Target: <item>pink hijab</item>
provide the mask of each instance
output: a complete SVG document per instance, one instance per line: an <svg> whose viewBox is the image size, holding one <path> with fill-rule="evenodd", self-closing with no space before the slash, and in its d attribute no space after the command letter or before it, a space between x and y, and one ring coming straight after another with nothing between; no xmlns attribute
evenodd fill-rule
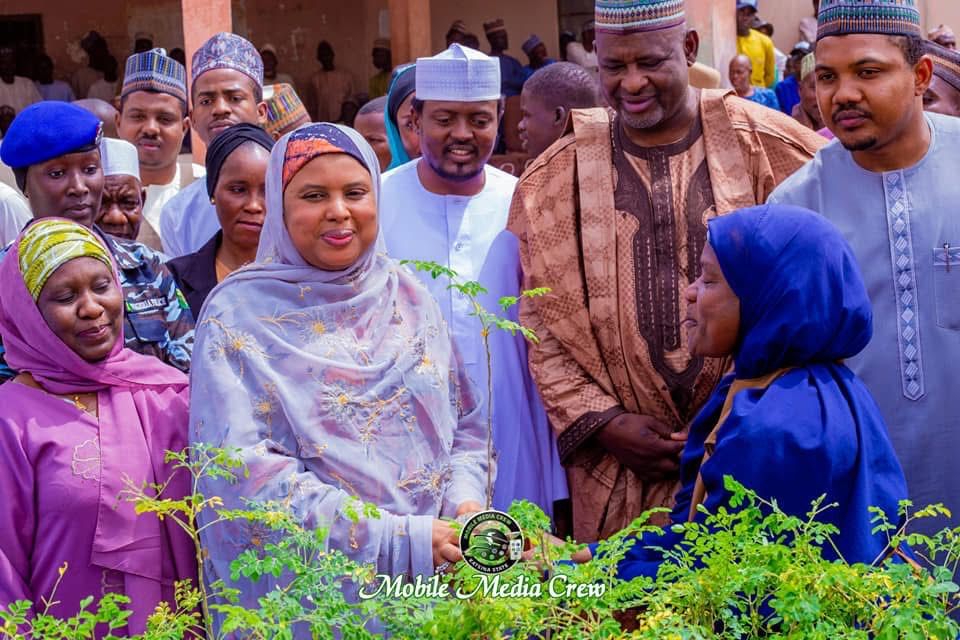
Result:
<svg viewBox="0 0 960 640"><path fill-rule="evenodd" d="M87 362L68 347L47 326L20 273L18 247L27 226L0 262L0 333L9 366L16 371L29 373L46 391L57 394L96 392L98 396L101 473L97 524L90 556L91 564L125 573L126 593L143 600L132 604L135 610L130 622L131 630L142 627L147 616L170 586L170 579L197 578L192 541L168 518L161 522L154 514L136 515L133 504L118 499L127 476L135 483L163 483L172 478L163 497L178 499L190 492L190 476L181 470L174 474L171 466L164 462L164 450L182 450L187 444L188 412L188 378L181 372L153 358L125 349L121 335L108 357L98 362ZM44 406L38 403L36 413L43 416ZM113 276L119 288L119 280L114 263Z"/></svg>

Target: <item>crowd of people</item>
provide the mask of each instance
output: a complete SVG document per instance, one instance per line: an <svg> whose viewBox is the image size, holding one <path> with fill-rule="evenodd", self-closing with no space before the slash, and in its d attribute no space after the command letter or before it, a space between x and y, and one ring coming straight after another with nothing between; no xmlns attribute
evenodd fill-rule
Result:
<svg viewBox="0 0 960 640"><path fill-rule="evenodd" d="M960 186L950 178L953 142L960 142L960 65L948 27L923 36L914 0L822 0L803 40L785 58L780 82L767 36L755 29L757 1L737 1L739 54L729 66L734 91L699 86L719 80L698 62L699 36L687 24L684 0L599 0L580 42L565 34L564 60L552 61L536 35L523 43L529 66L511 57L503 20L485 22L489 56L459 21L451 26L445 51L393 68L386 41L374 48L379 70L349 127L334 116L354 88L325 41L318 48L316 120L278 69L276 50L219 32L193 53L189 80L182 62L146 41L125 62L112 121L63 93L17 109L0 146L13 186L0 184L0 496L0 607L22 598L39 604L59 584L51 614L71 616L84 596L118 592L133 597L129 632L140 632L157 602L172 599L174 581L198 576L190 540L177 528L116 498L126 482L163 484L170 499L190 492L189 478L165 461L163 452L201 443L238 451L248 471L235 482L206 478L200 488L232 509L263 500L281 503L306 527L329 527L329 545L382 574L413 576L449 571L463 558L452 521L524 498L543 508L558 535L588 544L574 559L588 563L602 541L652 507L673 507L658 523L691 521L727 503L726 474L799 516L821 495L838 506L823 515L840 529L826 555L867 563L890 554L886 537L873 531L871 505L895 515L900 500L960 508L948 461L960 434L945 398L955 386L948 367L960 354L960 225L946 210ZM228 563L265 535L239 520L202 529L207 580L224 579L249 605L283 579L232 580ZM636 544L619 569L622 579L655 574L675 536ZM484 287L473 299L401 260L431 260ZM476 302L536 332L536 342L506 331L482 332ZM529 158L519 178L491 164L499 146L515 135ZM203 167L180 152L188 128L207 146ZM378 505L379 519L345 519L355 499ZM98 53L84 82L110 81Z"/></svg>

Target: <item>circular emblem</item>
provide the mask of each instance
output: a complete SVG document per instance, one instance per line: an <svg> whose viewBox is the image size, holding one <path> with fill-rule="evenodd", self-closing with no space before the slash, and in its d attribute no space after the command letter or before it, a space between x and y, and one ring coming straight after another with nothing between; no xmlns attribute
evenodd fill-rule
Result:
<svg viewBox="0 0 960 640"><path fill-rule="evenodd" d="M524 545L522 532L518 523L508 514L498 511L490 510L474 514L466 521L461 531L459 540L464 559L469 566L482 573L489 574L499 574L513 567L521 558Z"/></svg>

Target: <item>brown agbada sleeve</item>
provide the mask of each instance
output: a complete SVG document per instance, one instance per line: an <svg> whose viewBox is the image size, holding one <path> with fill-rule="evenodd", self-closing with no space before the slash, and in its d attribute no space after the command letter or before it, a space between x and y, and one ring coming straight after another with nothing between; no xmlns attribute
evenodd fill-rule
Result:
<svg viewBox="0 0 960 640"><path fill-rule="evenodd" d="M540 341L529 348L529 366L558 439L559 456L564 463L582 443L614 417L624 412L617 398L607 390L612 388L603 369L599 348L594 339L583 282L577 220L578 199L573 140L572 135L532 164L518 184L512 202L508 229L518 237L524 289L550 287L549 300L523 298L519 310L521 323L535 331ZM564 326L576 334L582 353L573 355L548 327L559 313L565 315ZM550 233L529 234L530 219L541 223L549 218Z"/></svg>

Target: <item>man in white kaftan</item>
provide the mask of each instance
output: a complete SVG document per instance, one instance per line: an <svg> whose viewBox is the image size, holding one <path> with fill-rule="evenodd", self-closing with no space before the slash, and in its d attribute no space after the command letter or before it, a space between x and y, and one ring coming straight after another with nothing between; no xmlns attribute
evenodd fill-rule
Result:
<svg viewBox="0 0 960 640"><path fill-rule="evenodd" d="M456 271L460 282L478 281L489 291L478 298L484 308L517 321L517 306L505 312L497 305L500 297L520 295L521 275L517 239L505 229L516 178L486 164L493 150L501 110L498 60L456 44L444 53L417 61L416 126L420 129L422 157L387 173L383 178L381 222L388 253L398 259L433 261ZM527 366L525 338L493 328L489 336L492 371L493 436L498 469L492 506L505 511L514 499L529 499L551 514L554 501L567 498L565 474L558 460L554 438ZM469 298L448 288L449 280L419 274L439 303L469 375L482 391L488 388L487 358L479 322Z"/></svg>

